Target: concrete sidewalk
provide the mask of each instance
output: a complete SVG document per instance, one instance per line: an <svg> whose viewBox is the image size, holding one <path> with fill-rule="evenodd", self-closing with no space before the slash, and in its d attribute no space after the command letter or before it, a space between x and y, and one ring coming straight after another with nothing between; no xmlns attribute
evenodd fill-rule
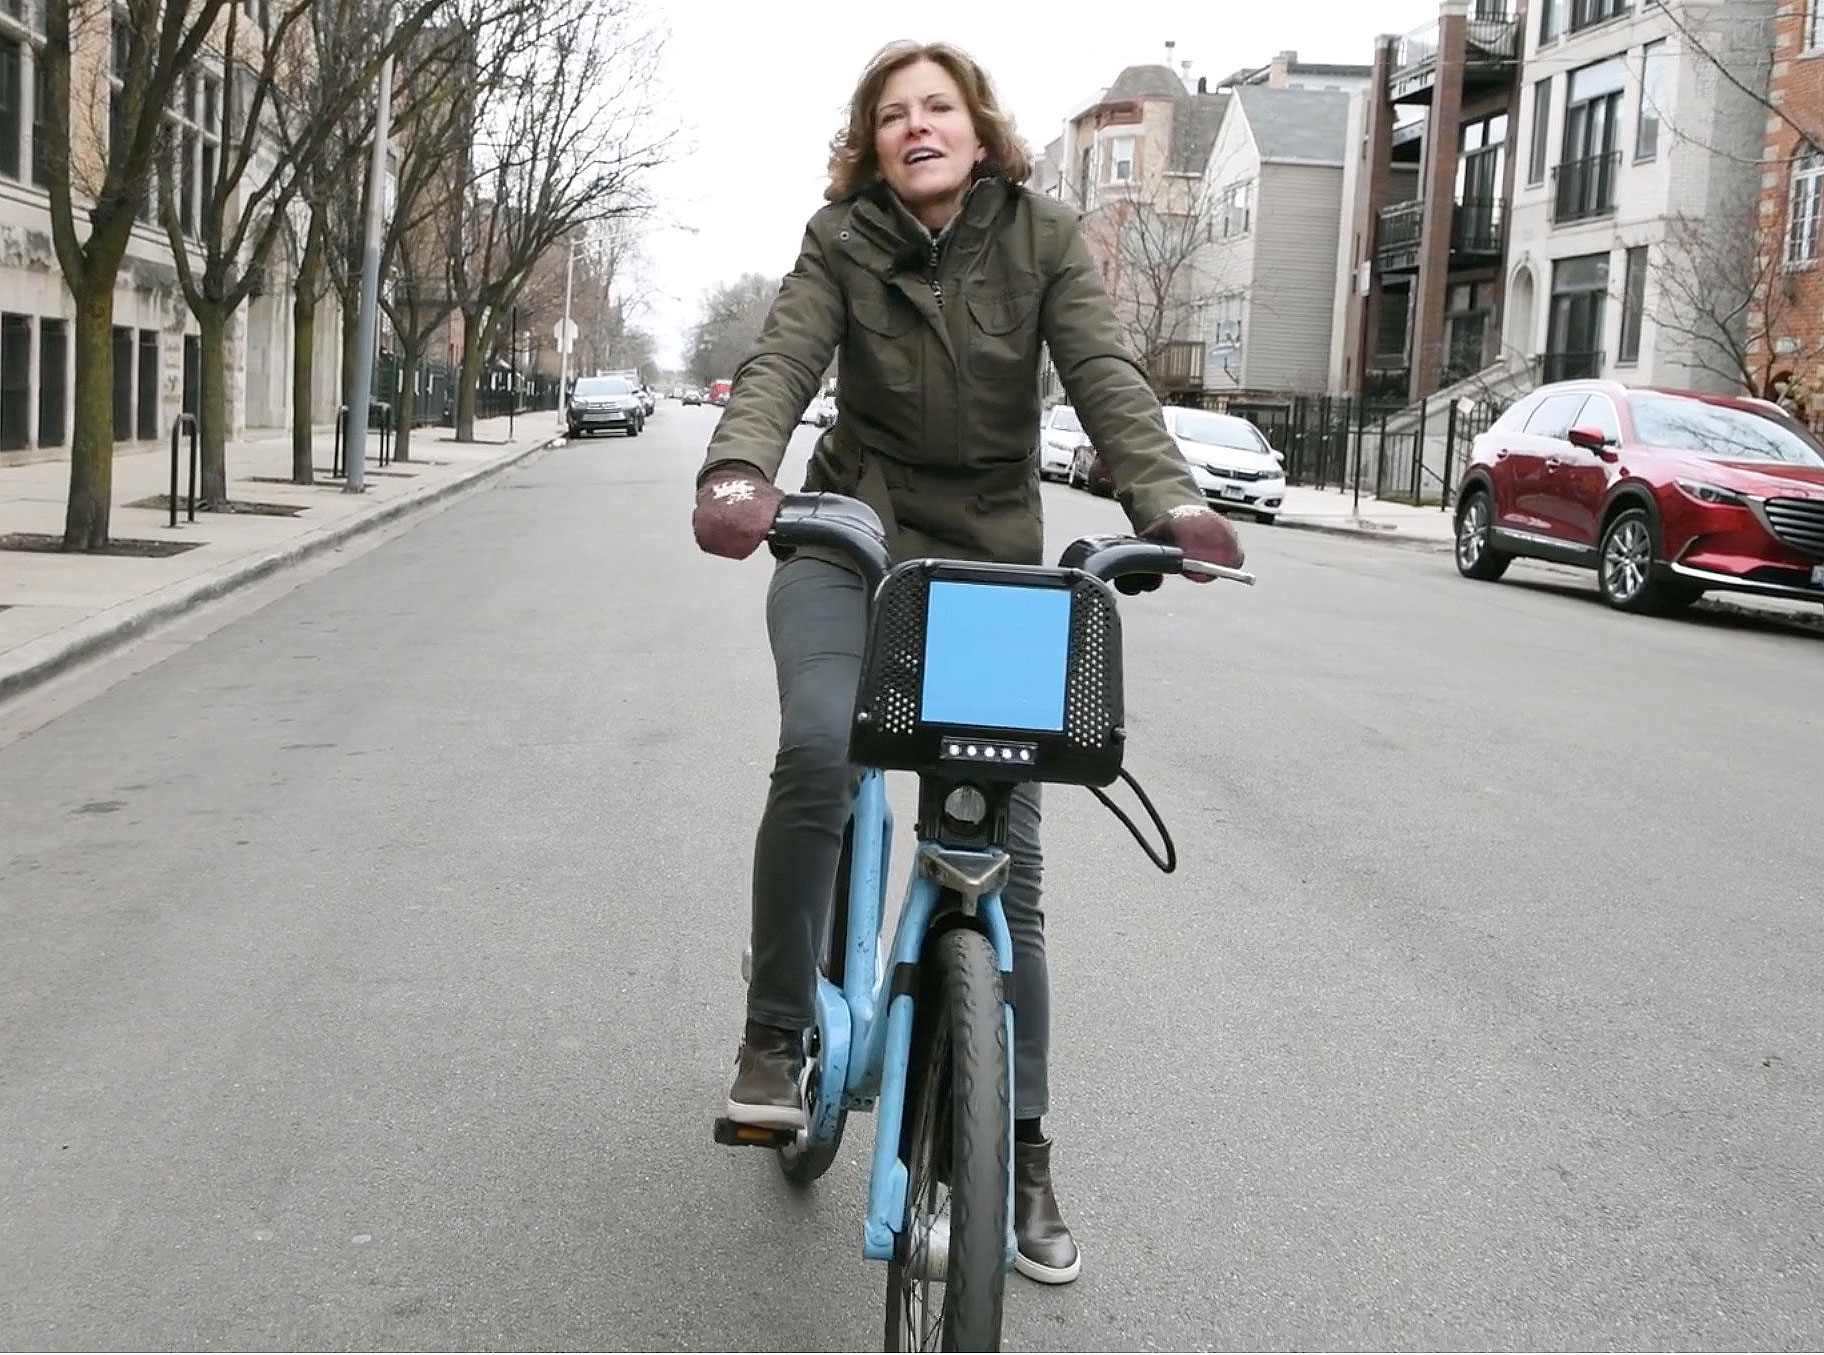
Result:
<svg viewBox="0 0 1824 1355"><path fill-rule="evenodd" d="M412 433L412 462L378 467L379 437L370 435L363 494L351 495L330 478L334 434L321 432L315 441L317 484L292 485L290 433L275 429L228 445L229 498L243 508L267 504L286 513L203 513L188 523L181 505L188 482L180 478L179 526L171 528L163 497L169 492L169 448L116 452L110 534L115 543L133 541L190 547L169 555L99 555L0 549L0 699L204 602L487 478L561 437L564 427L561 412L544 411L515 417L511 441L506 418L478 421L476 443L456 443L446 428L419 428ZM0 536L62 536L70 477L67 459L0 468Z"/></svg>
<svg viewBox="0 0 1824 1355"><path fill-rule="evenodd" d="M1278 522L1283 526L1355 536L1367 536L1412 547L1448 552L1454 551L1454 514L1435 505L1417 507L1362 495L1358 506L1353 493L1340 489L1323 490L1289 486ZM1780 620L1787 623L1824 631L1824 607L1814 603L1730 592L1708 593L1699 605L1721 611ZM1595 582L1592 571L1528 561L1537 564Z"/></svg>

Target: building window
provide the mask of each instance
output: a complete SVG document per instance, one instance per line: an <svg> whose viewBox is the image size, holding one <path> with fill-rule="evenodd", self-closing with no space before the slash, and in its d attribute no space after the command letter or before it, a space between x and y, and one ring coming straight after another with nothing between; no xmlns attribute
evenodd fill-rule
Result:
<svg viewBox="0 0 1824 1355"><path fill-rule="evenodd" d="M65 320L46 318L40 321L38 399L39 413L37 445L41 447L61 446L65 440L65 413L68 384L67 326Z"/></svg>
<svg viewBox="0 0 1824 1355"><path fill-rule="evenodd" d="M1135 176L1135 152L1136 140L1132 137L1118 137L1109 142L1105 163L1109 181L1115 183L1129 183Z"/></svg>
<svg viewBox="0 0 1824 1355"><path fill-rule="evenodd" d="M40 60L34 62L33 87L33 113L31 131L30 153L32 182L39 187L50 186L49 145L47 121L50 104L48 73L44 63Z"/></svg>
<svg viewBox="0 0 1824 1355"><path fill-rule="evenodd" d="M154 330L140 330L138 337L138 369L137 378L138 414L137 427L139 439L154 440L159 436L158 366L159 362L158 332Z"/></svg>
<svg viewBox="0 0 1824 1355"><path fill-rule="evenodd" d="M1641 246L1626 250L1623 303L1617 359L1618 363L1631 364L1639 360L1645 309L1648 255L1647 247Z"/></svg>
<svg viewBox="0 0 1824 1355"><path fill-rule="evenodd" d="M1642 51L1640 80L1641 98L1637 127L1636 159L1641 162L1656 159L1657 154L1668 66L1665 39L1647 43Z"/></svg>
<svg viewBox="0 0 1824 1355"><path fill-rule="evenodd" d="M1377 299L1373 365L1379 370L1406 370L1409 361L1407 352L1411 291L1404 287L1386 289Z"/></svg>
<svg viewBox="0 0 1824 1355"><path fill-rule="evenodd" d="M130 327L114 326L112 332L112 400L113 436L117 442L130 440L133 436L134 331Z"/></svg>
<svg viewBox="0 0 1824 1355"><path fill-rule="evenodd" d="M1824 43L1824 0L1806 0L1802 24L1801 50L1807 52L1818 50Z"/></svg>
<svg viewBox="0 0 1824 1355"><path fill-rule="evenodd" d="M1240 183L1226 187L1218 198L1216 217L1217 234L1223 239L1246 235L1251 231L1254 194L1254 182Z"/></svg>
<svg viewBox="0 0 1824 1355"><path fill-rule="evenodd" d="M1545 181L1549 148L1549 128L1553 78L1549 76L1536 82L1533 89L1533 104L1528 179L1529 185L1540 185Z"/></svg>
<svg viewBox="0 0 1824 1355"><path fill-rule="evenodd" d="M1560 10L1561 0L1541 0L1540 9L1539 44L1543 45L1552 41L1557 37L1561 22Z"/></svg>
<svg viewBox="0 0 1824 1355"><path fill-rule="evenodd" d="M1604 312L1609 284L1610 262L1607 253L1556 260L1554 266L1544 377L1547 381L1599 377L1603 364Z"/></svg>
<svg viewBox="0 0 1824 1355"><path fill-rule="evenodd" d="M1443 375L1447 384L1472 375L1486 365L1487 339L1494 329L1493 283L1488 282L1454 284L1448 293L1446 314L1447 326L1446 349Z"/></svg>
<svg viewBox="0 0 1824 1355"><path fill-rule="evenodd" d="M1477 252L1499 252L1501 208L1505 178L1508 119L1505 113L1463 125L1460 136L1460 151L1456 185L1456 212L1452 247Z"/></svg>
<svg viewBox="0 0 1824 1355"><path fill-rule="evenodd" d="M1821 194L1824 190L1824 157L1815 146L1805 145L1792 168L1784 262L1789 266L1802 266L1814 262L1818 258L1821 208Z"/></svg>
<svg viewBox="0 0 1824 1355"><path fill-rule="evenodd" d="M1242 347L1243 297L1237 293L1216 298L1212 308L1212 348L1235 350Z"/></svg>
<svg viewBox="0 0 1824 1355"><path fill-rule="evenodd" d="M29 446L30 418L32 324L30 316L9 313L0 316L0 450L18 450Z"/></svg>
<svg viewBox="0 0 1824 1355"><path fill-rule="evenodd" d="M177 114L169 120L170 140L176 156L172 186L182 234L197 239L199 221L204 221L209 197L215 185L220 147L221 82L214 75L192 73L186 80Z"/></svg>
<svg viewBox="0 0 1824 1355"><path fill-rule="evenodd" d="M1572 72L1568 82L1566 115L1560 164L1555 172L1553 221L1574 221L1607 214L1615 208L1620 156L1618 145L1621 92L1626 78L1625 65L1618 57Z"/></svg>
<svg viewBox="0 0 1824 1355"><path fill-rule="evenodd" d="M0 176L16 180L21 178L21 149L25 128L23 91L24 87L23 43L12 37L0 37Z"/></svg>
<svg viewBox="0 0 1824 1355"><path fill-rule="evenodd" d="M1569 31L1573 33L1620 16L1629 10L1629 0L1571 0L1571 13Z"/></svg>

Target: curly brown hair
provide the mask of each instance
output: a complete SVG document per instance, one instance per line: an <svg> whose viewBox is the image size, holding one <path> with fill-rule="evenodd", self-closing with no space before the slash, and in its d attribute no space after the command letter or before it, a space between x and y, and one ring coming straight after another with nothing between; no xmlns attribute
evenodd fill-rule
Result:
<svg viewBox="0 0 1824 1355"><path fill-rule="evenodd" d="M995 173L1018 185L1025 182L1031 175L1031 155L1015 131L1011 118L1001 110L989 77L975 60L951 44L900 40L883 47L867 65L852 95L846 127L832 141L826 199L836 201L851 197L880 180L880 169L874 143L876 105L887 81L899 69L925 59L942 67L955 81L970 112L976 135L987 153L976 169L977 178Z"/></svg>

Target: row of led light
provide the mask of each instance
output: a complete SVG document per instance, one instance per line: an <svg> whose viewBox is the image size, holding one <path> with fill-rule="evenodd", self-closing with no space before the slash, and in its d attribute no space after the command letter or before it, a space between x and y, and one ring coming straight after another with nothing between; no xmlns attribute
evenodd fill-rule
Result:
<svg viewBox="0 0 1824 1355"><path fill-rule="evenodd" d="M1008 747L1004 747L951 743L948 747L948 754L952 757L986 758L1012 761L1017 757L1021 762L1032 762L1032 750L1027 748L1016 749Z"/></svg>

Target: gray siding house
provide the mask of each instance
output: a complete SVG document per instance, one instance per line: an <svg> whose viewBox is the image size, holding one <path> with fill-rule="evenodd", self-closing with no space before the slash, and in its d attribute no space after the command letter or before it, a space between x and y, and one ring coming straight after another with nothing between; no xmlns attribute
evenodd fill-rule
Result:
<svg viewBox="0 0 1824 1355"><path fill-rule="evenodd" d="M1210 156L1202 187L1200 209L1207 223L1197 285L1204 303L1204 392L1324 392L1329 378L1350 102L1347 92L1244 86L1237 88Z"/></svg>

